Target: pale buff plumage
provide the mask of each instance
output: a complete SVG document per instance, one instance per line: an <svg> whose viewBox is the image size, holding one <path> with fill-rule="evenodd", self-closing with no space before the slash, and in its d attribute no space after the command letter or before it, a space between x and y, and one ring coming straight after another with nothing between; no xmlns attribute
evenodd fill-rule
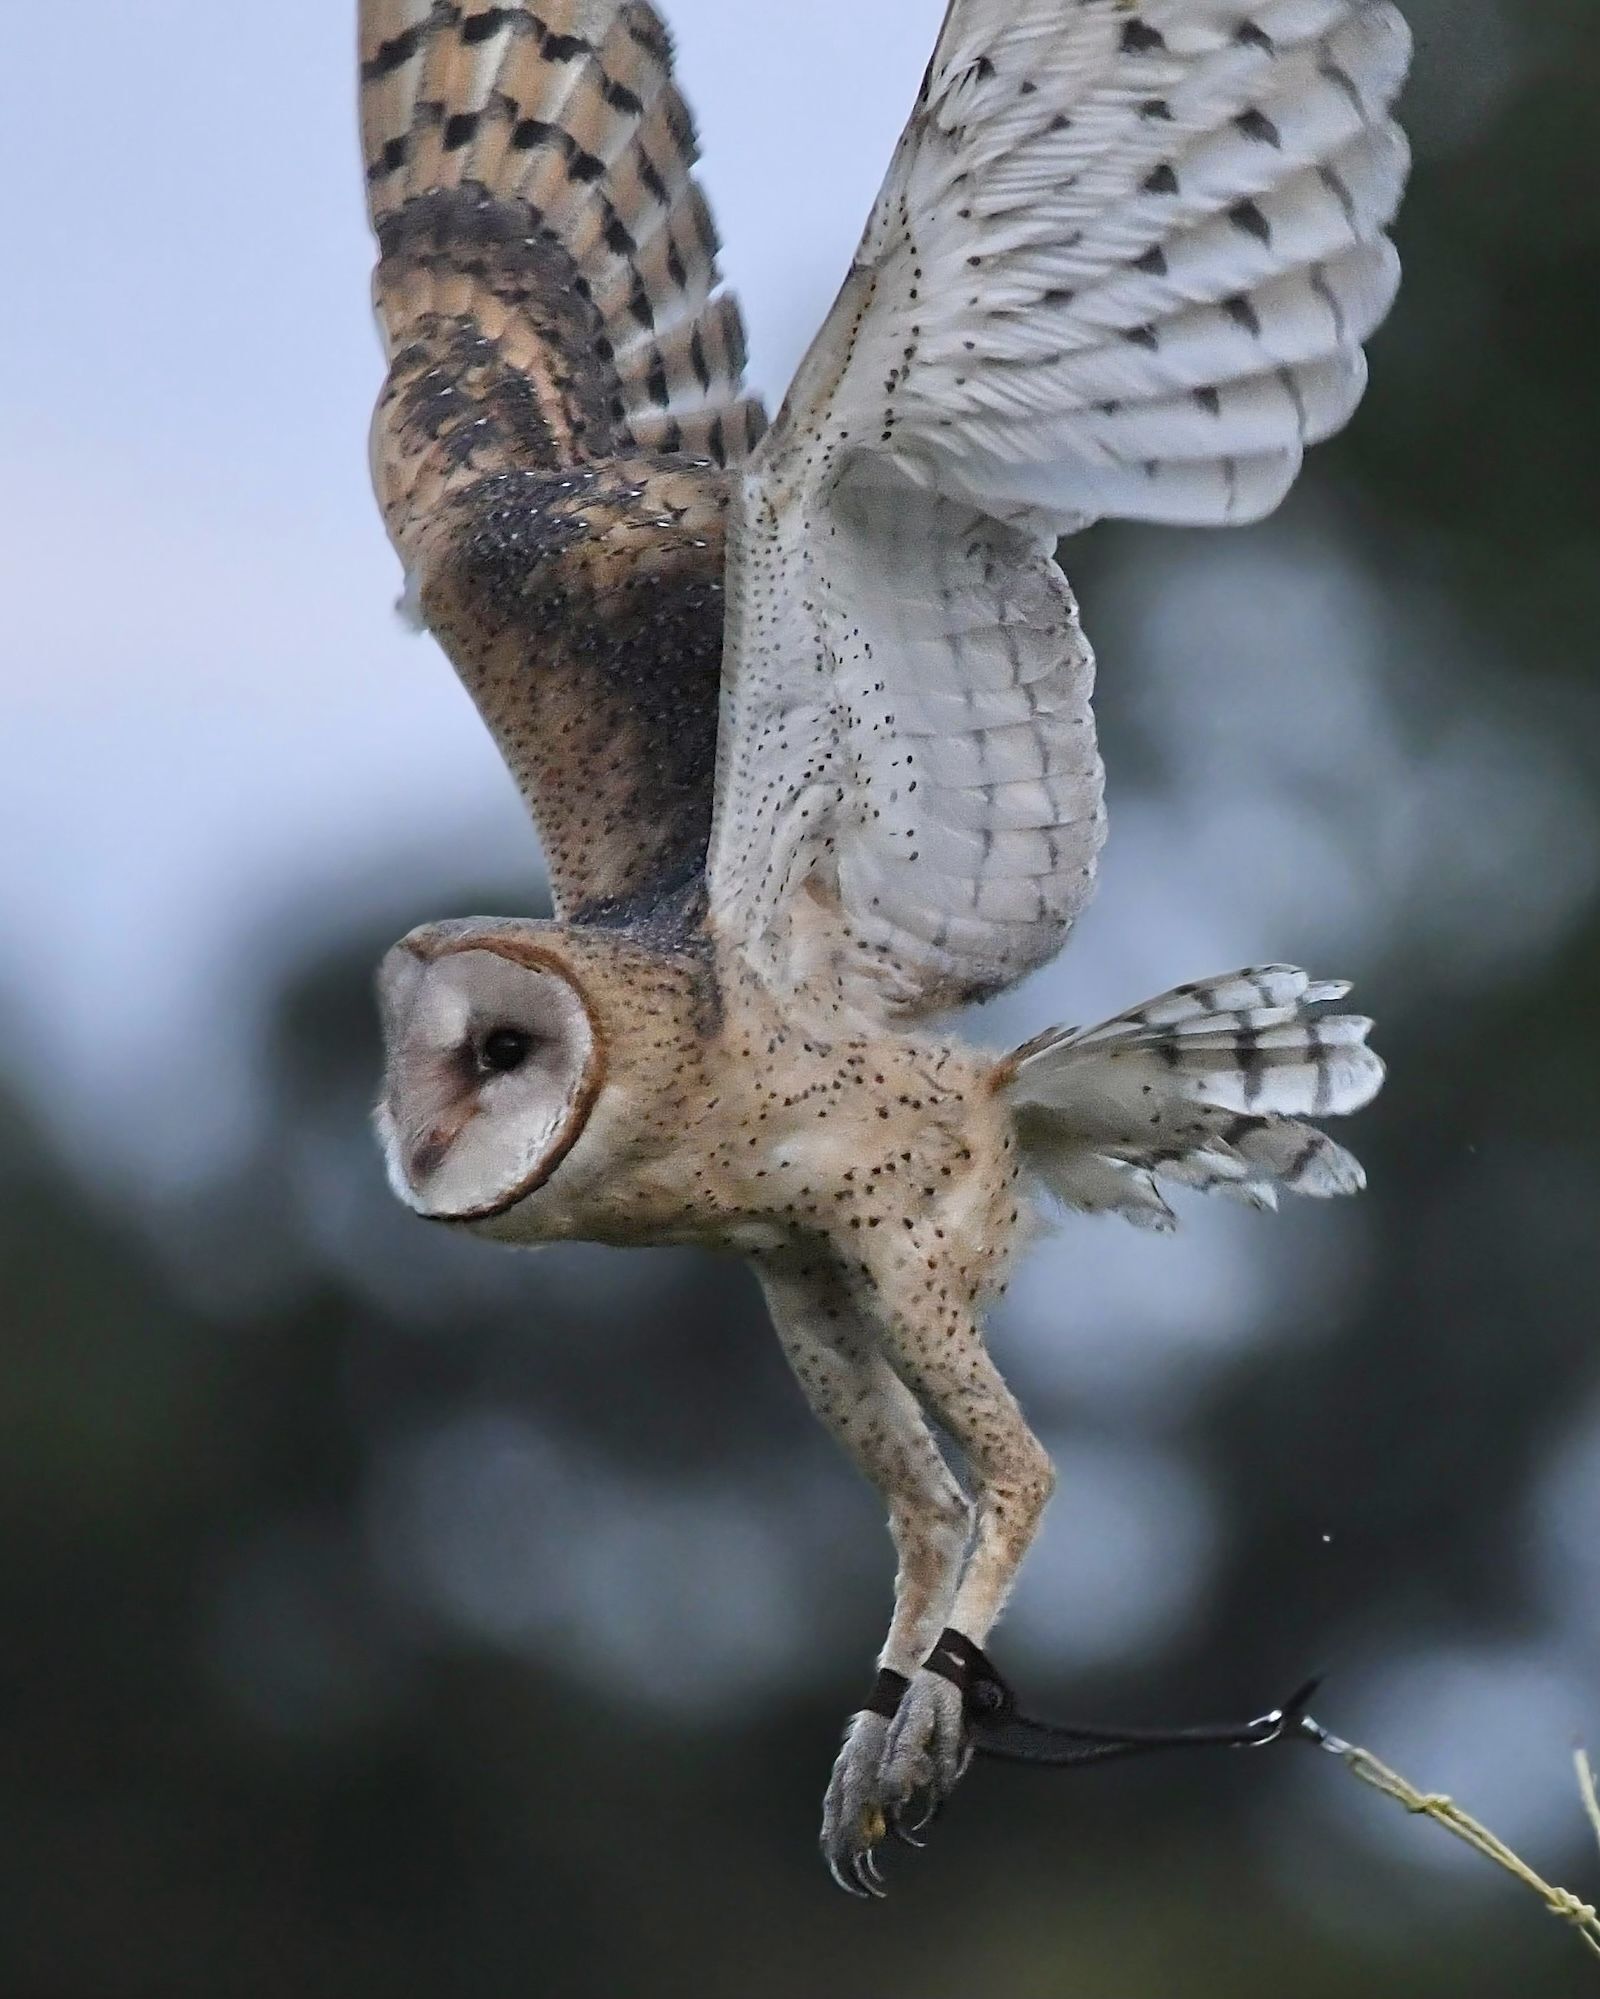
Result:
<svg viewBox="0 0 1600 1999"><path fill-rule="evenodd" d="M923 1664L947 1624L981 1644L999 1614L1053 1484L1049 1463L985 1350L982 1325L1047 1189L1077 1207L1171 1227L1163 1180L1271 1205L1279 1191L1353 1192L1360 1168L1306 1120L1359 1108L1382 1080L1361 1019L1324 1011L1345 990L1275 966L1183 988L1090 1032L1056 1031L1000 1062L918 1029L923 1016L1003 987L1054 952L1091 891L1104 824L1089 650L1053 546L1099 514L1215 523L1258 517L1286 491L1305 447L1350 416L1365 378L1361 345L1393 296L1388 224L1405 170L1388 106L1405 66L1405 32L1382 0L956 0L856 265L772 432L740 386L743 352L659 18L640 0L362 0L363 125L390 373L374 430L374 478L416 605L450 654L540 822L558 919L435 925L398 945L382 975L390 1069L379 1119L395 1190L421 1213L509 1241L690 1242L752 1259L794 1371L819 1415L886 1496L901 1569L882 1666L907 1684L897 1710L857 1716L829 1788L823 1847L844 1886L876 1888L874 1844L916 1793L947 1793L967 1753L959 1689ZM971 1497L947 1468L929 1417L959 1446Z"/></svg>

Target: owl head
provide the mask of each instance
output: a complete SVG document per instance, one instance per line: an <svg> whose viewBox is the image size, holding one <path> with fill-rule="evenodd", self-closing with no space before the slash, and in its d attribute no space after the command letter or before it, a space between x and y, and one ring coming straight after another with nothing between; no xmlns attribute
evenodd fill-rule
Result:
<svg viewBox="0 0 1600 1999"><path fill-rule="evenodd" d="M490 1223L520 1207L549 1183L583 1136L605 1081L605 1052L594 999L559 934L540 924L485 921L430 926L414 932L391 950L380 967L378 985L386 1048L386 1077L376 1118L392 1186L404 1202L426 1218L455 1223Z"/></svg>

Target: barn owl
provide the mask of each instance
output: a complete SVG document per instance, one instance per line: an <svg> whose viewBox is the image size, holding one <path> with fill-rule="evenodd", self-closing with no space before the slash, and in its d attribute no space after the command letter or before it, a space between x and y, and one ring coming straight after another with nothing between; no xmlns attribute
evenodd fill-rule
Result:
<svg viewBox="0 0 1600 1999"><path fill-rule="evenodd" d="M388 1067L377 1121L394 1192L419 1215L509 1243L695 1244L749 1259L805 1395L885 1499L898 1561L894 1614L870 1697L849 1724L824 1804L823 1854L842 1887L879 1893L881 1842L946 1798L970 1756L962 1680L999 1616L1054 1484L1051 1465L985 1348L984 1314L1049 1203L1168 1230L1171 1184L1272 1207L1279 1192L1351 1194L1362 1169L1313 1122L1366 1105L1384 1074L1338 984L1276 966L1191 983L1096 1027L1053 1030L1001 1058L955 1041L934 1017L998 992L1053 956L1091 895L1105 826L1089 652L1056 546L1098 518L1205 525L1259 520L1285 496L1307 448L1352 416L1398 275L1389 229L1408 164L1390 109L1408 64L1408 33L1389 0L955 0L852 267L772 426L741 385L744 354L661 18L641 0L361 0L363 133L388 375L372 433L375 487L417 611L455 664L539 825L556 918L444 921L404 938L379 973Z"/></svg>

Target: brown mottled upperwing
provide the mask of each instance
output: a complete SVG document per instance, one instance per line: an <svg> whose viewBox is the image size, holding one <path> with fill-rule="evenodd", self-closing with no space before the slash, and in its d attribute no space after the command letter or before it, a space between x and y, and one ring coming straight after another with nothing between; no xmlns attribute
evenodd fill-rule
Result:
<svg viewBox="0 0 1600 1999"><path fill-rule="evenodd" d="M370 208L381 251L374 293L392 364L372 435L375 488L416 599L480 709L540 825L559 914L600 919L672 902L700 877L709 833L723 627L724 468L745 457L764 427L760 406L742 397L743 331L735 302L717 289L715 231L691 172L696 155L691 119L672 81L669 39L654 9L635 0L540 0L539 9L466 0L361 0L363 135Z"/></svg>

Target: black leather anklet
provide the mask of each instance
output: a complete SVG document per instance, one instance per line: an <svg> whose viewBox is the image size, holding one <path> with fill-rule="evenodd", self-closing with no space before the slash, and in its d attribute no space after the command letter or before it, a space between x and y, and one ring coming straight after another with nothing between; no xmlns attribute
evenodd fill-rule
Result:
<svg viewBox="0 0 1600 1999"><path fill-rule="evenodd" d="M869 1713L890 1721L894 1720L910 1683L905 1676L889 1668L881 1668L870 1696L859 1712Z"/></svg>
<svg viewBox="0 0 1600 1999"><path fill-rule="evenodd" d="M972 1640L955 1628L946 1628L925 1663L925 1668L952 1683L965 1696L969 1716L991 1718L1010 1703L1009 1689L982 1649Z"/></svg>

